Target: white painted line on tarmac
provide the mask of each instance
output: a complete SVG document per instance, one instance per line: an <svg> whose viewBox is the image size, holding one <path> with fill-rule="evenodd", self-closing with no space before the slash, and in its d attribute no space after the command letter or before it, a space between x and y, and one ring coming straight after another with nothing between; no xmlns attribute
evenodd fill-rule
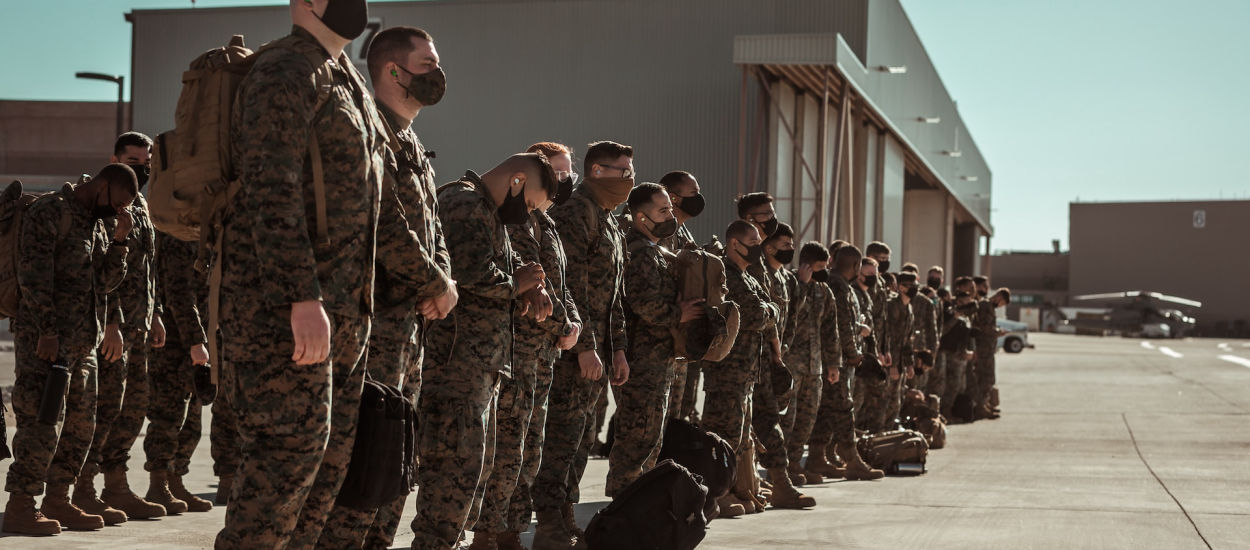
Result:
<svg viewBox="0 0 1250 550"><path fill-rule="evenodd" d="M1227 343L1219 343L1217 347L1221 350L1227 352L1232 352L1232 350L1229 344Z"/></svg>
<svg viewBox="0 0 1250 550"><path fill-rule="evenodd" d="M1170 347L1161 347L1157 350L1170 357L1177 358L1183 358L1184 355L1171 349Z"/></svg>
<svg viewBox="0 0 1250 550"><path fill-rule="evenodd" d="M1231 355L1222 355L1218 358L1233 363L1238 364L1245 367L1250 368L1250 359L1244 358L1239 356Z"/></svg>
<svg viewBox="0 0 1250 550"><path fill-rule="evenodd" d="M1143 348L1150 349L1154 349L1154 345L1150 342L1146 341L1141 341L1140 343Z"/></svg>

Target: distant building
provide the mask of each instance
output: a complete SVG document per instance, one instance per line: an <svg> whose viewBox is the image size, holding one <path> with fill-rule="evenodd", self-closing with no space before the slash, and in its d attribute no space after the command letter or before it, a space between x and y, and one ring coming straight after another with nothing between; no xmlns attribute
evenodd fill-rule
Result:
<svg viewBox="0 0 1250 550"><path fill-rule="evenodd" d="M23 181L25 188L32 190L52 190L84 173L94 174L108 162L116 136L116 102L22 101L0 100L0 186L6 186L15 179Z"/></svg>
<svg viewBox="0 0 1250 550"><path fill-rule="evenodd" d="M1061 325L1063 319L1057 310L1069 305L1069 279L1070 253L1060 251L1058 241L1055 241L1053 250L1049 252L1025 252L1015 251L1000 253L991 257L991 283L995 288L1006 287L1012 290L1012 302L1007 309L1008 317L1029 323L1033 330L1054 331Z"/></svg>

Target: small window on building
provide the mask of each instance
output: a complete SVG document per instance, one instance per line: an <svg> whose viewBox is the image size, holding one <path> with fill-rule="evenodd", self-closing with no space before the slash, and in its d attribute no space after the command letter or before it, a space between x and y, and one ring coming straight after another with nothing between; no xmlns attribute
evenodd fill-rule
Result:
<svg viewBox="0 0 1250 550"><path fill-rule="evenodd" d="M1199 209L1194 211L1193 216L1193 227L1197 229L1201 229L1205 228L1206 222L1206 215L1205 210Z"/></svg>

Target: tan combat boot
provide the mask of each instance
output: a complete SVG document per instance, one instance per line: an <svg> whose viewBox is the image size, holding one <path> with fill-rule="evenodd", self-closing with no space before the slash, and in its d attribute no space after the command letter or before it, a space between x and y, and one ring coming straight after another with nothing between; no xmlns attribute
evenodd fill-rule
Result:
<svg viewBox="0 0 1250 550"><path fill-rule="evenodd" d="M819 483L819 481L814 481L808 478L802 468L798 461L791 461L787 468L791 483L796 486L803 486L810 482L813 483Z"/></svg>
<svg viewBox="0 0 1250 550"><path fill-rule="evenodd" d="M44 536L55 535L61 533L61 527L58 521L48 518L34 507L34 496L14 492L10 494L5 510L2 531L15 534Z"/></svg>
<svg viewBox="0 0 1250 550"><path fill-rule="evenodd" d="M466 550L497 550L496 537L494 533L482 531L474 531L471 543Z"/></svg>
<svg viewBox="0 0 1250 550"><path fill-rule="evenodd" d="M717 503L719 510L718 518L726 518L737 517L746 514L745 504L731 493L719 498Z"/></svg>
<svg viewBox="0 0 1250 550"><path fill-rule="evenodd" d="M768 470L768 475L773 484L773 493L770 503L774 508L796 509L812 507L816 505L815 499L798 492L790 482L788 474L785 468L772 468Z"/></svg>
<svg viewBox="0 0 1250 550"><path fill-rule="evenodd" d="M569 550L575 547L576 539L567 531L563 516L559 510L537 511L537 525L533 542L533 550Z"/></svg>
<svg viewBox="0 0 1250 550"><path fill-rule="evenodd" d="M76 481L71 502L87 513L102 516L106 525L114 525L126 522L128 518L124 512L109 506L99 498L93 484L95 475L94 469L86 466Z"/></svg>
<svg viewBox="0 0 1250 550"><path fill-rule="evenodd" d="M168 515L177 515L187 511L189 507L185 501L179 499L172 494L170 489L168 472L154 472L150 472L150 482L149 489L144 498L148 501L163 507L165 511Z"/></svg>
<svg viewBox="0 0 1250 550"><path fill-rule="evenodd" d="M190 492L184 487L182 476L174 475L168 477L168 484L170 492L176 499L186 503L188 511L193 512L205 512L211 510L213 506L212 502L201 498Z"/></svg>
<svg viewBox="0 0 1250 550"><path fill-rule="evenodd" d="M809 455L807 459L804 472L819 477L834 479L843 477L843 472L828 462L826 458L825 449L814 446L809 449Z"/></svg>
<svg viewBox="0 0 1250 550"><path fill-rule="evenodd" d="M520 539L520 532L512 531L497 533L496 542L497 550L530 550L524 546Z"/></svg>
<svg viewBox="0 0 1250 550"><path fill-rule="evenodd" d="M100 515L88 514L69 501L67 485L49 485L41 506L41 510L46 517L57 521L63 528L78 530L98 530L103 528L105 524L104 520Z"/></svg>
<svg viewBox="0 0 1250 550"><path fill-rule="evenodd" d="M219 479L217 491L215 498L215 504L223 506L227 505L235 476L232 474L222 475Z"/></svg>
<svg viewBox="0 0 1250 550"><path fill-rule="evenodd" d="M845 473L846 479L850 481L863 480L874 480L883 478L885 474L883 470L874 469L865 462L860 455L855 444L839 444L837 448L838 454L845 460L847 467Z"/></svg>
<svg viewBox="0 0 1250 550"><path fill-rule="evenodd" d="M105 473L105 486L100 498L110 506L126 513L129 518L138 519L148 519L166 515L166 509L162 506L141 498L130 489L125 470L117 470Z"/></svg>
<svg viewBox="0 0 1250 550"><path fill-rule="evenodd" d="M585 537L584 531L578 527L576 520L574 507L573 503L565 503L561 510L561 514L565 524L566 531L576 538L581 539Z"/></svg>

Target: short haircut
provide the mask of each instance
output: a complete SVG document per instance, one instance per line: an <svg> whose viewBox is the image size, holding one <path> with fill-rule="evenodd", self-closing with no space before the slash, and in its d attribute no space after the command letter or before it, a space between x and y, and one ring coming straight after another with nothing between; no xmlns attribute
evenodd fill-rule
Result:
<svg viewBox="0 0 1250 550"><path fill-rule="evenodd" d="M879 254L891 254L891 248L883 242L879 241L873 241L866 246L865 254L871 256Z"/></svg>
<svg viewBox="0 0 1250 550"><path fill-rule="evenodd" d="M735 239L741 241L752 232L758 232L754 225L748 222L741 220L736 220L731 223L728 226L725 233L726 240Z"/></svg>
<svg viewBox="0 0 1250 550"><path fill-rule="evenodd" d="M132 131L121 134L115 141L113 153L114 156L120 156L125 153L126 148L131 146L140 147L147 149L151 147L153 142L147 135L137 132Z"/></svg>
<svg viewBox="0 0 1250 550"><path fill-rule="evenodd" d="M688 181L694 181L695 177L691 173L684 171L671 171L666 174L659 180L659 184L668 189L682 184Z"/></svg>
<svg viewBox="0 0 1250 550"><path fill-rule="evenodd" d="M126 164L120 163L113 163L107 165L101 169L94 179L99 180L111 186L116 186L132 195L138 195L139 191L137 178L132 168Z"/></svg>
<svg viewBox="0 0 1250 550"><path fill-rule="evenodd" d="M809 241L802 245L799 254L800 264L808 264L823 261L830 259L830 254L827 248L819 242Z"/></svg>
<svg viewBox="0 0 1250 550"><path fill-rule="evenodd" d="M962 286L973 283L974 282L972 278L968 276L959 276L954 280L952 284L952 288L956 288Z"/></svg>
<svg viewBox="0 0 1250 550"><path fill-rule="evenodd" d="M843 245L834 252L835 266L839 271L852 267L859 268L859 264L863 256L861 251L856 247L848 243Z"/></svg>
<svg viewBox="0 0 1250 550"><path fill-rule="evenodd" d="M528 165L529 168L537 170L542 187L547 193L549 198L555 197L558 191L559 183L556 178L554 170L546 156L541 153L519 153L510 157L505 163L509 166L509 171L518 169L523 165Z"/></svg>
<svg viewBox="0 0 1250 550"><path fill-rule="evenodd" d="M937 293L933 289L933 288L926 285L920 285L919 292L927 297L931 298L935 297Z"/></svg>
<svg viewBox="0 0 1250 550"><path fill-rule="evenodd" d="M606 162L624 156L632 159L633 153L633 147L610 141L597 141L589 144L584 162L584 171L587 177L592 177L591 171L593 165L598 164L602 166L606 166Z"/></svg>
<svg viewBox="0 0 1250 550"><path fill-rule="evenodd" d="M834 241L827 246L831 254L835 254L841 248L849 244L849 242L844 240L839 239Z"/></svg>
<svg viewBox="0 0 1250 550"><path fill-rule="evenodd" d="M377 33L365 48L365 54L370 75L376 85L386 64L392 62L403 66L407 60L407 56L415 49L414 40L418 39L433 42L431 35L422 29L410 26L397 26L385 29Z"/></svg>
<svg viewBox="0 0 1250 550"><path fill-rule="evenodd" d="M783 237L790 237L792 240L795 236L793 229L789 224L779 223L776 230L770 235L765 238L763 242L766 243L771 243Z"/></svg>
<svg viewBox="0 0 1250 550"><path fill-rule="evenodd" d="M861 266L869 266L878 267L879 263L874 258L868 257L863 257L861 261Z"/></svg>
<svg viewBox="0 0 1250 550"><path fill-rule="evenodd" d="M988 284L988 277L979 275L972 278L973 282L978 285L984 284Z"/></svg>
<svg viewBox="0 0 1250 550"><path fill-rule="evenodd" d="M887 272L880 275L884 280L887 285L893 285L897 283L897 279L894 273Z"/></svg>
<svg viewBox="0 0 1250 550"><path fill-rule="evenodd" d="M930 273L934 272L938 272L940 274L944 275L945 272L943 267L937 265L933 265L935 266L930 267L928 271Z"/></svg>
<svg viewBox="0 0 1250 550"><path fill-rule="evenodd" d="M994 297L1000 297L1004 299L1005 304L1011 304L1011 290L1005 287L998 290L994 295Z"/></svg>
<svg viewBox="0 0 1250 550"><path fill-rule="evenodd" d="M541 153L549 158L563 154L568 154L571 158L573 153L572 149L565 145L555 142L539 142L527 147L526 152L531 153Z"/></svg>
<svg viewBox="0 0 1250 550"><path fill-rule="evenodd" d="M631 212L637 212L644 206L651 203L656 195L665 191L665 189L656 183L644 182L634 187L630 192L628 196L627 203Z"/></svg>
<svg viewBox="0 0 1250 550"><path fill-rule="evenodd" d="M774 199L768 192L752 192L739 197L737 204L737 211L740 218L746 218L749 211L757 207L773 203Z"/></svg>
<svg viewBox="0 0 1250 550"><path fill-rule="evenodd" d="M917 264L911 262L907 262L901 267L900 271L905 271L910 272L915 274L919 274L919 269Z"/></svg>
<svg viewBox="0 0 1250 550"><path fill-rule="evenodd" d="M971 298L972 296L970 292L964 291L956 291L953 297L957 300L965 298Z"/></svg>
<svg viewBox="0 0 1250 550"><path fill-rule="evenodd" d="M951 294L948 288L944 287L940 287L937 291L938 297L945 299L950 298Z"/></svg>

